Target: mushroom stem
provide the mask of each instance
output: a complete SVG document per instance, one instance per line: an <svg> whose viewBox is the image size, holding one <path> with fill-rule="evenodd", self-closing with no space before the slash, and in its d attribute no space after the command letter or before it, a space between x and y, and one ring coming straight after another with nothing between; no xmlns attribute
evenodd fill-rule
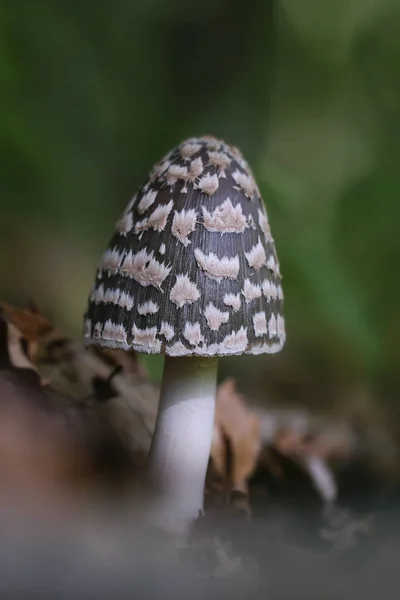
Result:
<svg viewBox="0 0 400 600"><path fill-rule="evenodd" d="M165 361L159 408L149 457L148 470L149 478L159 493L159 497L152 511L152 517L157 525L168 531L178 534L186 533L203 508L205 478L209 460L213 431L217 377L218 358L192 357L167 357Z"/></svg>

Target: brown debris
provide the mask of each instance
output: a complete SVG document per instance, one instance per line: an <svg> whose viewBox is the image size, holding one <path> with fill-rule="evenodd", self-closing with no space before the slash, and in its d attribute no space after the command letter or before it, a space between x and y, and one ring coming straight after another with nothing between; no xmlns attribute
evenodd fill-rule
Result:
<svg viewBox="0 0 400 600"><path fill-rule="evenodd" d="M146 370L140 362L135 352L128 351L92 348L86 349L63 334L35 308L21 309L2 303L3 310L10 322L19 327L28 341L28 351L32 361L51 382L54 389L59 393L69 398L71 403L77 403L96 407L96 412L107 422L123 446L136 458L137 452L148 453L157 410L159 389L149 381ZM102 402L103 398L96 398L96 392L100 389L105 390L101 383L108 384L109 392L109 401Z"/></svg>
<svg viewBox="0 0 400 600"><path fill-rule="evenodd" d="M128 456L106 419L91 407L77 406L68 398L60 394L49 385L43 386L36 369L23 352L24 345L19 346L16 342L23 337L15 327L0 316L0 348L1 352L0 373L0 473L1 489L10 491L28 488L25 493L36 493L49 499L57 492L63 494L77 486L83 485L87 488L107 479L115 485L120 478L123 468L134 473L132 457Z"/></svg>
<svg viewBox="0 0 400 600"><path fill-rule="evenodd" d="M216 401L216 410L214 432L211 455L215 481L217 474L222 481L230 502L237 506L239 511L249 512L248 499L248 481L256 466L261 449L261 440L259 422L257 417L247 404L245 397L236 390L236 381L230 377L218 386Z"/></svg>

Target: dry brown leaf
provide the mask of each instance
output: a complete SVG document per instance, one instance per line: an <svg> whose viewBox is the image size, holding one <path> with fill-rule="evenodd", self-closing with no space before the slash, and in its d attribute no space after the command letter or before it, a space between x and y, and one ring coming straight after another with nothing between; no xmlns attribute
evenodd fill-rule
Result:
<svg viewBox="0 0 400 600"><path fill-rule="evenodd" d="M138 452L148 453L157 412L159 392L158 387L150 382L146 370L140 362L135 352L94 348L86 349L66 336L44 316L40 313L36 306L25 309L16 308L6 303L1 303L2 308L8 319L20 329L28 341L29 356L56 391L70 398L71 402L86 399L109 423L124 446L136 457ZM105 402L97 402L95 394L99 380L112 387L116 396ZM116 367L122 367L116 375Z"/></svg>
<svg viewBox="0 0 400 600"><path fill-rule="evenodd" d="M261 440L259 420L255 414L248 405L244 396L237 391L234 378L229 378L219 385L217 390L214 434L211 452L214 467L218 474L227 480L229 492L242 492L246 497L248 493L248 480L255 469L261 449ZM228 445L231 453L228 457ZM242 505L243 497L241 496L240 504Z"/></svg>

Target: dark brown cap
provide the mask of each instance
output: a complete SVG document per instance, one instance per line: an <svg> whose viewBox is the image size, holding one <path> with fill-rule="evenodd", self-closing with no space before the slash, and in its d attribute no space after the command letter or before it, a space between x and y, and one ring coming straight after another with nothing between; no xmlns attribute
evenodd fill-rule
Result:
<svg viewBox="0 0 400 600"><path fill-rule="evenodd" d="M171 356L220 356L236 354L277 353L285 343L285 330L283 314L283 296L279 264L264 205L251 171L238 150L212 137L188 139L171 152L154 168L146 182L132 199L116 225L116 231L100 262L85 319L84 344L135 350L144 353L164 353Z"/></svg>

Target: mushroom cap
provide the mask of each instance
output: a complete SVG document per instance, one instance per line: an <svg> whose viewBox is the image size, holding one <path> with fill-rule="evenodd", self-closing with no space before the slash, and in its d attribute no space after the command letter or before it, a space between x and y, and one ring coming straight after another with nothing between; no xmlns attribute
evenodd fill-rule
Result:
<svg viewBox="0 0 400 600"><path fill-rule="evenodd" d="M251 170L239 151L220 140L208 136L187 140L170 152L154 167L147 180L131 200L116 225L116 230L100 262L85 317L84 344L150 353L164 353L171 356L220 356L238 354L277 353L285 343L285 331L280 268L265 208Z"/></svg>

